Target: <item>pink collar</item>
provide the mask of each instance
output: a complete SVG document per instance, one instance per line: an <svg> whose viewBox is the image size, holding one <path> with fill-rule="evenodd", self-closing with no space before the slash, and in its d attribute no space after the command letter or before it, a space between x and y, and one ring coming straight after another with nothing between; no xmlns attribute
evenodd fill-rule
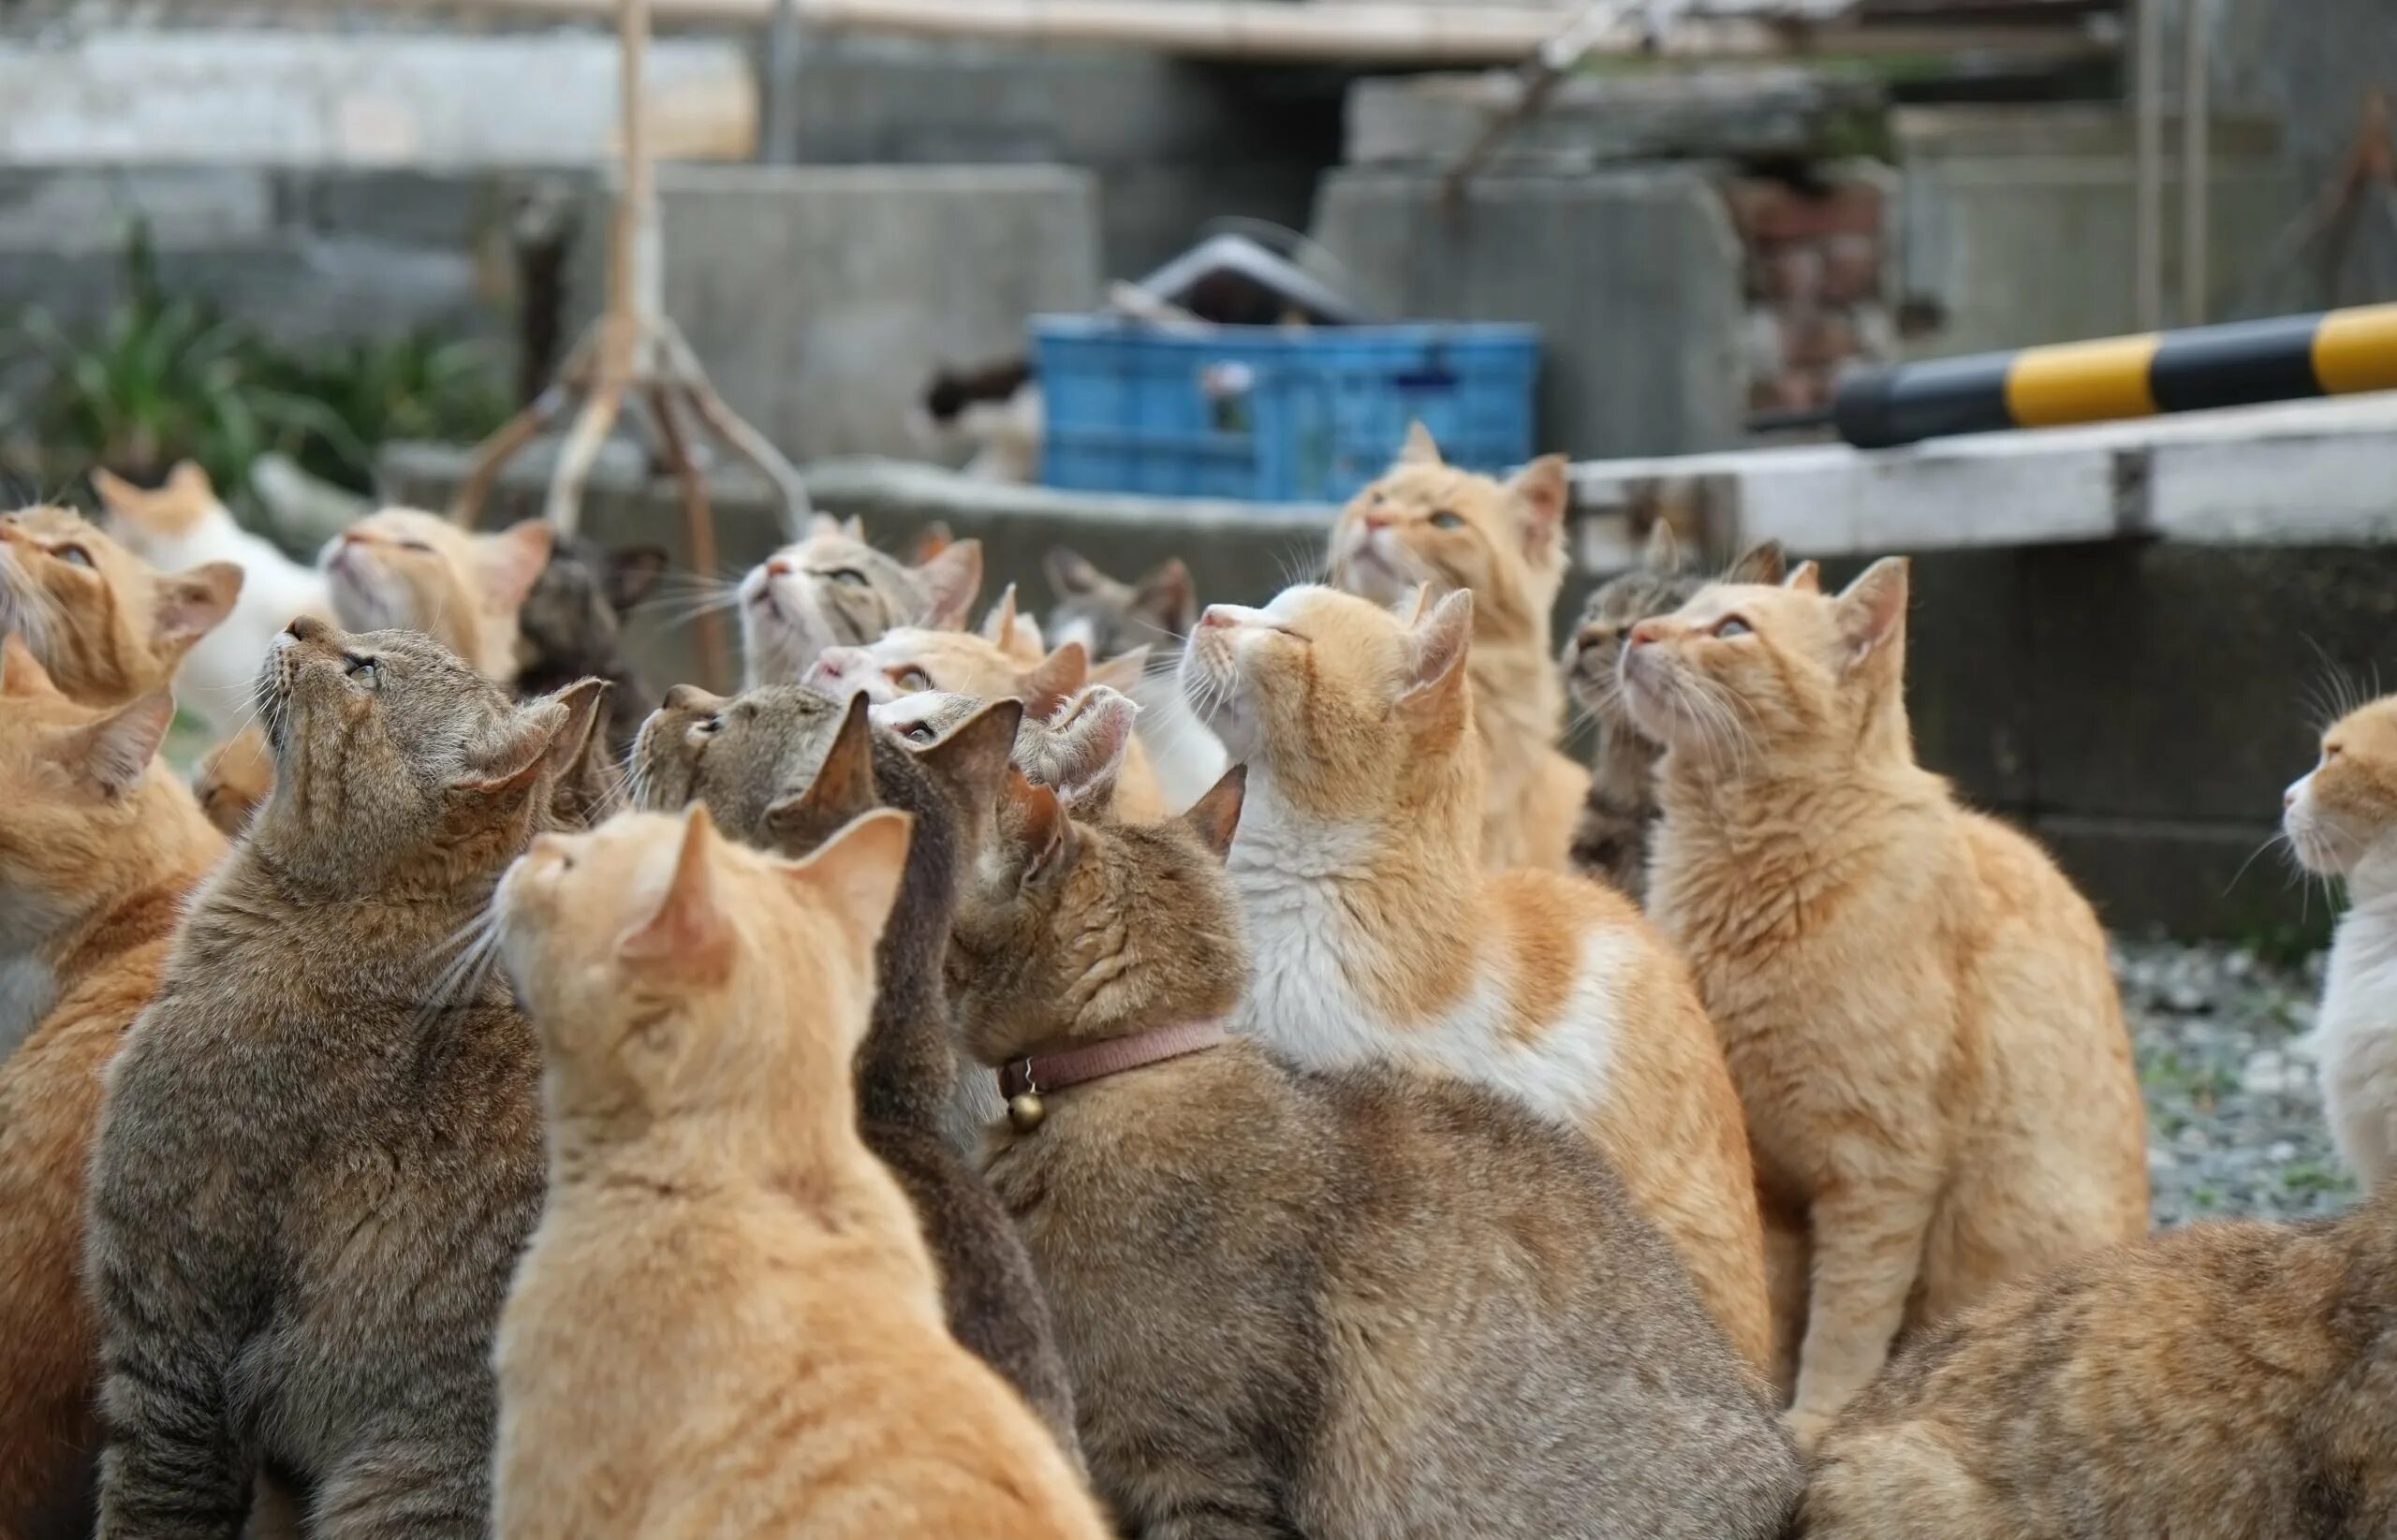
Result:
<svg viewBox="0 0 2397 1540"><path fill-rule="evenodd" d="M1221 1021L1203 1019L1154 1028L1126 1036L1046 1054L1010 1060L995 1069L1002 1098L1046 1093L1214 1047L1228 1039Z"/></svg>

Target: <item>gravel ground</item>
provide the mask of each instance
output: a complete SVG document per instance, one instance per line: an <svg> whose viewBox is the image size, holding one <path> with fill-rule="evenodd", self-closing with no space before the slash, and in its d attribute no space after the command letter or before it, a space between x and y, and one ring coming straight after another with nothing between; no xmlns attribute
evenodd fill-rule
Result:
<svg viewBox="0 0 2397 1540"><path fill-rule="evenodd" d="M2154 1221L2161 1227L2219 1216L2297 1217L2338 1212L2356 1200L2355 1184L2337 1161L2323 1118L2315 1061L2307 1042L2320 989L2323 957L2318 953L2296 967L2269 965L2243 947L2117 941L2112 949L2146 1100Z"/></svg>

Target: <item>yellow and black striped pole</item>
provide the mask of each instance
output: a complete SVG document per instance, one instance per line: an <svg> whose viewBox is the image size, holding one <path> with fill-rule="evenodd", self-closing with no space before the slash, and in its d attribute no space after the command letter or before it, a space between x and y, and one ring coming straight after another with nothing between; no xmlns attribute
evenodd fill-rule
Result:
<svg viewBox="0 0 2397 1540"><path fill-rule="evenodd" d="M1913 363L1860 373L1840 383L1831 415L1843 439L1860 448L1887 447L1950 434L2100 421L2397 388L2397 303L2328 312Z"/></svg>

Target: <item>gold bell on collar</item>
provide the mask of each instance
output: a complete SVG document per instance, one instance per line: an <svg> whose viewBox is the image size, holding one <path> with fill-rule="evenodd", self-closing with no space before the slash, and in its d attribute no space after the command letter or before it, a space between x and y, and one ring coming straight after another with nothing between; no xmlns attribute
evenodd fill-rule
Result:
<svg viewBox="0 0 2397 1540"><path fill-rule="evenodd" d="M1037 1128L1046 1118L1046 1105L1037 1091L1027 1091L1009 1097L1006 1106L1011 1127L1019 1134L1027 1134Z"/></svg>

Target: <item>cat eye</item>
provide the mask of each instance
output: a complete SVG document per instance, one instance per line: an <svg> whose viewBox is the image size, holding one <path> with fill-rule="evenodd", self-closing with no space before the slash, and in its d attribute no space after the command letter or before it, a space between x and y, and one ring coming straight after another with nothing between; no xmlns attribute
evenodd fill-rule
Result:
<svg viewBox="0 0 2397 1540"><path fill-rule="evenodd" d="M924 691L932 688L932 682L923 669L912 666L900 670L892 676L895 683L904 689L913 691Z"/></svg>
<svg viewBox="0 0 2397 1540"><path fill-rule="evenodd" d="M868 579L861 571L852 568L839 568L831 571L825 575L834 581L846 585L859 587L868 586Z"/></svg>
<svg viewBox="0 0 2397 1540"><path fill-rule="evenodd" d="M2322 751L2322 759L2327 762L2339 756L2343 752L2343 745L2336 742L2331 742L2324 745Z"/></svg>
<svg viewBox="0 0 2397 1540"><path fill-rule="evenodd" d="M693 730L707 735L713 735L720 732L723 726L723 718L719 715L712 715L695 724Z"/></svg>
<svg viewBox="0 0 2397 1540"><path fill-rule="evenodd" d="M401 539L398 543L402 550L421 553L431 553L433 548L426 542L415 539Z"/></svg>
<svg viewBox="0 0 2397 1540"><path fill-rule="evenodd" d="M1750 635L1753 629L1748 623L1739 616L1728 616L1718 622L1713 629L1713 635L1722 638L1731 638Z"/></svg>
<svg viewBox="0 0 2397 1540"><path fill-rule="evenodd" d="M1440 510L1434 513L1430 521L1434 528L1445 530L1454 530L1464 527L1464 521L1453 511Z"/></svg>
<svg viewBox="0 0 2397 1540"><path fill-rule="evenodd" d="M936 735L929 723L919 722L910 724L901 729L901 736L911 741L918 742L932 742Z"/></svg>
<svg viewBox="0 0 2397 1540"><path fill-rule="evenodd" d="M87 550L81 545L68 544L56 548L54 553L60 560L87 568L92 568L95 565Z"/></svg>
<svg viewBox="0 0 2397 1540"><path fill-rule="evenodd" d="M344 658L346 674L353 679L361 679L361 682L371 686L376 682L375 664L373 658L345 653Z"/></svg>

